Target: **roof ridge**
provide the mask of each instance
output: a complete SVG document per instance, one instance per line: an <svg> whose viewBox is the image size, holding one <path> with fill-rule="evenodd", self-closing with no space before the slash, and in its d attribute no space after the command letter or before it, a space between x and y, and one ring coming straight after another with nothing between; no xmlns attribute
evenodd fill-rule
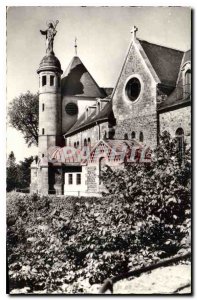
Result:
<svg viewBox="0 0 197 300"><path fill-rule="evenodd" d="M169 49L176 51L178 51L184 53L188 51L191 51L191 49L189 49L185 51L172 47L168 47L164 45L155 43L153 42L148 41L141 39L138 38L139 42L143 42L155 45L161 47Z"/></svg>

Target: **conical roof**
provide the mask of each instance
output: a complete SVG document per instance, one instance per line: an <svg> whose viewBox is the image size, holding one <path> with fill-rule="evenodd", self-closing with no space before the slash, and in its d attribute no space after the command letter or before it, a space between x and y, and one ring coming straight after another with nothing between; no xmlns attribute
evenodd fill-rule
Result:
<svg viewBox="0 0 197 300"><path fill-rule="evenodd" d="M62 95L65 96L76 96L100 98L106 97L106 94L104 90L97 85L97 84L84 65L78 56L74 56L65 72L64 73L62 77L62 83L61 81L62 91Z"/></svg>

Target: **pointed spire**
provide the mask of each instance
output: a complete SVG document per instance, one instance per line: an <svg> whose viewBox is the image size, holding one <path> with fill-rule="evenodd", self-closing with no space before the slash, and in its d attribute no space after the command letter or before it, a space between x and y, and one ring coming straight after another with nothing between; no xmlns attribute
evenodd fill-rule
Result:
<svg viewBox="0 0 197 300"><path fill-rule="evenodd" d="M77 56L77 38L75 36L75 46L74 44L75 50L75 56Z"/></svg>
<svg viewBox="0 0 197 300"><path fill-rule="evenodd" d="M138 28L134 25L131 30L132 35L132 39L135 40L136 38L136 33L138 30Z"/></svg>

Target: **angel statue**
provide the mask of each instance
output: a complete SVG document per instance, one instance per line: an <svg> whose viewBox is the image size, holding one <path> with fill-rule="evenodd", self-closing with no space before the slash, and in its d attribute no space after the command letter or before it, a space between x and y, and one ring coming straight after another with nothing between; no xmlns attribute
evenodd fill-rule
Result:
<svg viewBox="0 0 197 300"><path fill-rule="evenodd" d="M53 54L54 56L53 48L53 44L54 38L57 32L56 29L56 27L59 22L58 19L54 24L51 20L51 22L48 22L47 26L48 26L47 30L40 30L41 34L46 36L46 54L48 55Z"/></svg>

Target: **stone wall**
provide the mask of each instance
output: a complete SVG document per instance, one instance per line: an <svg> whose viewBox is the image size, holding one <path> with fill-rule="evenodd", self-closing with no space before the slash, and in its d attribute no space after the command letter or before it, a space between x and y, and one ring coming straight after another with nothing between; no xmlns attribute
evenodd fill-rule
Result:
<svg viewBox="0 0 197 300"><path fill-rule="evenodd" d="M96 99L95 98L89 99L71 96L64 96L62 100L62 134L64 134L68 132L68 131L80 117L85 111L86 107L89 106L93 105L96 103ZM77 105L78 109L78 114L74 115L73 116L68 114L65 109L65 108L68 103L73 103Z"/></svg>
<svg viewBox="0 0 197 300"><path fill-rule="evenodd" d="M140 53L141 50L137 49L141 46L132 44L128 54L115 90L113 98L113 109L114 113L117 123L115 130L116 130L115 137L117 139L124 139L124 135L128 133L128 137L130 140L132 131L136 132L136 140L139 140L139 134L142 130L144 137L144 143L149 145L156 146L157 142L157 125L156 102L156 84L155 80L152 76ZM133 77L138 78L141 84L141 90L139 96L135 101L131 101L127 96L125 88L128 80Z"/></svg>
<svg viewBox="0 0 197 300"><path fill-rule="evenodd" d="M94 126L86 130L84 130L68 138L67 139L67 145L70 146L74 147L74 143L80 142L79 143L79 147L80 149L84 146L84 142L85 138L88 142L88 138L90 138L92 147L101 139L105 138L105 131L106 133L106 137L107 137L109 129L108 126L108 122L104 122L104 123Z"/></svg>
<svg viewBox="0 0 197 300"><path fill-rule="evenodd" d="M187 107L179 108L179 109L161 113L159 115L160 133L161 133L165 130L167 130L171 135L173 138L175 135L175 133L178 128L182 128L184 131L184 135L186 143L189 145L191 144L191 108L192 107L188 106Z"/></svg>

